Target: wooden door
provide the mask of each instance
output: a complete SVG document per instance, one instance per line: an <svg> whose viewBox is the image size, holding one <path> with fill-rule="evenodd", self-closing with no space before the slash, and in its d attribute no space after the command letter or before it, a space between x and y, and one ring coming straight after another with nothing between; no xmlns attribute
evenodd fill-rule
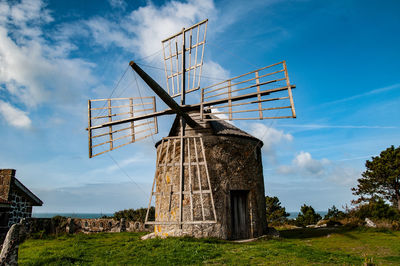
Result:
<svg viewBox="0 0 400 266"><path fill-rule="evenodd" d="M232 190L230 194L231 194L231 206L232 228L232 239L245 239L249 238L249 213L247 201L248 195L248 191L242 190Z"/></svg>

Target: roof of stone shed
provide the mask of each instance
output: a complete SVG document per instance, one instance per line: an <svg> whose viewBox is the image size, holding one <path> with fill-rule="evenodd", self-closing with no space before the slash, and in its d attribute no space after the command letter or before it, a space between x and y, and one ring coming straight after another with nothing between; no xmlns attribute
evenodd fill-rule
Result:
<svg viewBox="0 0 400 266"><path fill-rule="evenodd" d="M41 200L25 186L16 178L13 179L14 183L16 186L17 187L29 197L33 204L31 205L36 206L42 206L43 204L42 200Z"/></svg>
<svg viewBox="0 0 400 266"><path fill-rule="evenodd" d="M1 204L5 204L9 203L8 198L9 200L11 186L14 186L27 196L28 200L32 203L33 206L42 206L43 202L33 193L18 180L15 176L16 170L14 169L0 169L0 184L2 184L3 188L1 192L2 192L0 196L0 202ZM6 202L1 202L4 201Z"/></svg>

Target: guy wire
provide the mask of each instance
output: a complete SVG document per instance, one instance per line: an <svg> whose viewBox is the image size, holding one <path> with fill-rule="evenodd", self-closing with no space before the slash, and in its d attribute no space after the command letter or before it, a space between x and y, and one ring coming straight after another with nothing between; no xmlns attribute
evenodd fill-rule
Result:
<svg viewBox="0 0 400 266"><path fill-rule="evenodd" d="M115 164L125 175L126 176L138 187L143 194L147 197L147 195L144 191L139 185L139 184L134 181L127 173L127 172L122 169L122 168L117 162L111 155L110 153L107 153L108 155Z"/></svg>

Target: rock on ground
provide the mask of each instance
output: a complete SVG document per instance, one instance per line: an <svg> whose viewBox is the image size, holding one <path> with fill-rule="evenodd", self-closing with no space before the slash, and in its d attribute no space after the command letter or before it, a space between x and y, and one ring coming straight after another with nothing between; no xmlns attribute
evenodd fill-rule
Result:
<svg viewBox="0 0 400 266"><path fill-rule="evenodd" d="M0 264L1 266L6 265L18 265L18 249L19 245L22 241L24 239L25 235L24 225L20 223L11 226L9 230L3 243L2 249L0 255Z"/></svg>
<svg viewBox="0 0 400 266"><path fill-rule="evenodd" d="M371 220L369 218L365 218L366 226L369 227L376 228L377 227L375 223Z"/></svg>

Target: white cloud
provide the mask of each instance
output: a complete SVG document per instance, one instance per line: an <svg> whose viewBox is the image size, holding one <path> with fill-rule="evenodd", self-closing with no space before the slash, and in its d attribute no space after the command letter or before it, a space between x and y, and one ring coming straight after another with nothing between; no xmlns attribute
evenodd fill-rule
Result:
<svg viewBox="0 0 400 266"><path fill-rule="evenodd" d="M132 50L133 46L133 41L123 30L119 22L111 21L101 17L96 17L85 22L85 23L93 37L96 43L105 47L112 45L118 46L127 50Z"/></svg>
<svg viewBox="0 0 400 266"><path fill-rule="evenodd" d="M112 8L119 8L124 10L125 9L127 4L126 3L124 0L108 0L109 3Z"/></svg>
<svg viewBox="0 0 400 266"><path fill-rule="evenodd" d="M17 108L6 102L0 100L0 113L3 117L6 122L11 125L15 127L22 128L30 128L31 126L31 121L29 117L28 118L27 113Z"/></svg>
<svg viewBox="0 0 400 266"><path fill-rule="evenodd" d="M284 174L289 175L287 174L292 174L294 171L293 167L289 165L282 165L277 168L277 172L280 174Z"/></svg>
<svg viewBox="0 0 400 266"><path fill-rule="evenodd" d="M291 165L283 165L277 168L277 172L281 174L294 174L294 173L307 175L320 176L326 173L325 165L326 166L330 164L329 160L325 159L317 160L312 158L311 153L302 151L298 154L297 154L293 160Z"/></svg>
<svg viewBox="0 0 400 266"><path fill-rule="evenodd" d="M351 167L341 164L337 165L335 165L328 175L328 179L333 182L340 185L351 186L355 186L356 182L357 184L357 179L361 177L361 171Z"/></svg>
<svg viewBox="0 0 400 266"><path fill-rule="evenodd" d="M29 107L35 107L50 100L63 104L68 103L77 92L89 87L95 80L90 71L94 65L83 60L69 57L69 52L75 48L73 44L63 41L56 42L45 38L42 26L53 20L49 11L45 9L43 2L38 0L20 2L14 5L2 2L0 6L0 12L2 19L0 19L0 85L4 86L11 97Z"/></svg>
<svg viewBox="0 0 400 266"><path fill-rule="evenodd" d="M36 23L41 22L49 22L53 20L53 19L50 15L48 10L43 10L45 5L42 1L38 0L22 0L21 2L13 6L10 6L10 19L15 22L17 22L19 26L26 26L27 22L36 21Z"/></svg>
<svg viewBox="0 0 400 266"><path fill-rule="evenodd" d="M293 161L293 164L301 169L305 170L308 173L315 175L319 175L323 173L325 164L329 163L330 162L326 159L318 160L313 159L310 153L301 151L295 158Z"/></svg>
<svg viewBox="0 0 400 266"><path fill-rule="evenodd" d="M34 38L39 37L42 33L39 27L41 24L46 23L53 21L49 11L45 9L45 4L40 0L22 0L21 2L13 5L10 5L5 2L0 3L0 13L3 19L0 19L0 23L4 25L8 24L13 26L17 29L19 33L27 37ZM23 40L20 36L16 35L14 36L17 40L19 39ZM12 32L13 35L16 32Z"/></svg>
<svg viewBox="0 0 400 266"><path fill-rule="evenodd" d="M219 113L224 111L217 108L214 109L211 109L211 113L212 113L217 117L224 120L229 123L233 125L234 125L234 122L229 120L229 116L226 114L221 114Z"/></svg>
<svg viewBox="0 0 400 266"><path fill-rule="evenodd" d="M312 158L312 155L308 152L301 151L299 154L297 154L290 165L282 165L277 168L277 173L287 175L299 175L303 178L308 179L308 177L317 177L320 179L324 179L336 184L336 185L350 187L355 185L357 180L361 176L361 172L360 170L348 165L341 160L335 161L331 161L324 158L319 160Z"/></svg>
<svg viewBox="0 0 400 266"><path fill-rule="evenodd" d="M82 30L76 29L75 34L86 34L89 32L96 44L105 47L116 46L122 48L127 52L136 54L133 59L141 58L153 66L164 67L161 49L162 49L161 41L167 37L182 30L182 27L187 27L207 18L211 19L215 17L217 12L213 0L196 1L192 0L188 0L183 2L174 1L170 1L160 6L156 6L152 2L148 2L146 6L142 6L126 15L113 20L102 17L96 17L88 20L82 23L85 29ZM219 81L228 79L231 76L229 72L216 62L205 58L203 68L202 77L202 86L210 85ZM165 80L164 73L160 72L150 73L155 80ZM68 34L72 34L70 30L66 30Z"/></svg>
<svg viewBox="0 0 400 266"><path fill-rule="evenodd" d="M231 77L231 73L227 70L225 69L219 64L213 61L208 60L204 62L203 67L202 80L207 82L205 83L210 84L212 84L229 79Z"/></svg>
<svg viewBox="0 0 400 266"><path fill-rule="evenodd" d="M207 18L213 17L216 11L212 0L197 1L189 0L186 2L170 1L161 6L156 6L150 2L145 6L140 7L126 16L111 20L100 17L93 18L85 22L95 41L99 45L107 47L111 44L121 47L130 52L134 52L137 57L143 57L154 53L162 48L161 41L167 37L180 31L183 26L188 26ZM109 2L112 6L122 1L112 0ZM75 33L80 35L80 32Z"/></svg>
<svg viewBox="0 0 400 266"><path fill-rule="evenodd" d="M278 130L272 127L269 127L263 124L259 123L252 123L250 126L250 134L258 138L263 141L264 145L262 149L267 157L273 161L275 161L276 153L276 145L291 142L293 139L293 135L286 133L282 130Z"/></svg>
<svg viewBox="0 0 400 266"><path fill-rule="evenodd" d="M212 0L194 1L196 0L189 0L186 2L171 1L160 7L155 6L151 3L144 7L141 7L131 13L128 21L124 25L128 31L135 34L134 47L139 50L139 54L145 56L153 53L161 48L161 41L167 37L180 31L184 26L188 26L205 19L213 17L216 11Z"/></svg>

